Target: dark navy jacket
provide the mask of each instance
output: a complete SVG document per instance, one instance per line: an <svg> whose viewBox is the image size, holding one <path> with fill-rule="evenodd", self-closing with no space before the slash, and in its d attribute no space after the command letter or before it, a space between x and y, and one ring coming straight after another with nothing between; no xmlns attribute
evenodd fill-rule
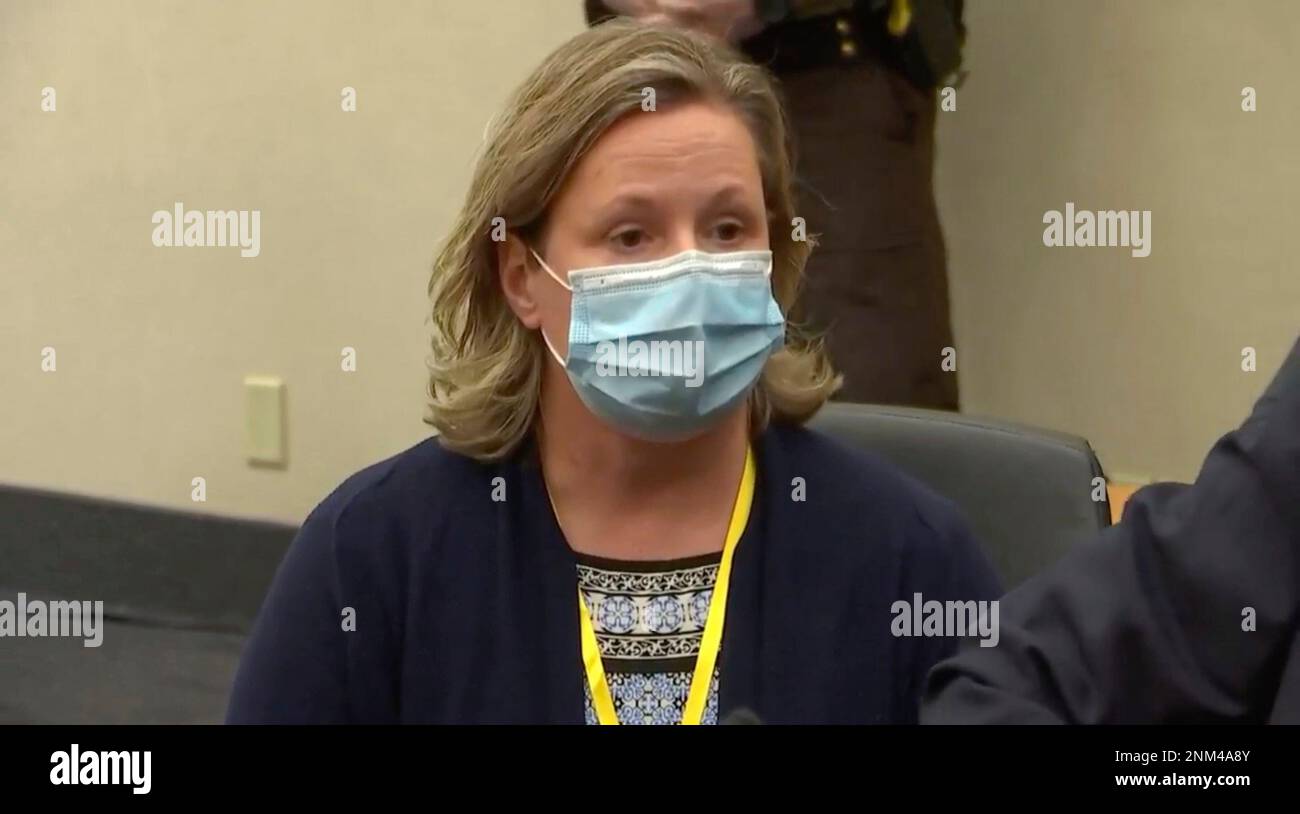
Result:
<svg viewBox="0 0 1300 814"><path fill-rule="evenodd" d="M241 659L227 715L228 722L583 723L584 706L575 559L555 521L531 443L508 460L488 465L442 449L434 438L351 476L310 514L279 568ZM769 723L915 723L923 679L931 666L956 650L956 639L893 637L891 605L897 599L987 600L1000 592L991 566L952 505L888 465L803 428L771 427L755 443L758 471L753 511L735 555L720 662L720 717L746 707ZM796 478L803 478L805 500L796 500ZM350 615L356 630L343 630Z"/></svg>

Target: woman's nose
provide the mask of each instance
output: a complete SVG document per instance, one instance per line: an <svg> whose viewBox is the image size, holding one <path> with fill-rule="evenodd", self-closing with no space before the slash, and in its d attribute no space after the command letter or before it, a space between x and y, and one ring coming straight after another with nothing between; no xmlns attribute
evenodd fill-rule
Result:
<svg viewBox="0 0 1300 814"><path fill-rule="evenodd" d="M665 256L672 256L689 250L705 250L701 243L693 225L687 227L683 227L672 232L666 246Z"/></svg>

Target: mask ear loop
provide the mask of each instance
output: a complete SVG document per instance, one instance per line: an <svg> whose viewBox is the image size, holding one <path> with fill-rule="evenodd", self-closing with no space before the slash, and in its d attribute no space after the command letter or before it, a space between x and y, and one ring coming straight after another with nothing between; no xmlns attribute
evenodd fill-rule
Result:
<svg viewBox="0 0 1300 814"><path fill-rule="evenodd" d="M557 275L532 247L529 247L529 251L545 271L558 283L563 287L571 292L573 291L572 286Z"/></svg>
<svg viewBox="0 0 1300 814"><path fill-rule="evenodd" d="M559 364L563 368L567 369L567 365L565 361L558 353L546 335L545 331L539 327L538 331L542 338L544 343L551 354Z"/></svg>
<svg viewBox="0 0 1300 814"><path fill-rule="evenodd" d="M559 277L537 253L532 247L528 247L530 252L547 274L548 274L558 283L566 289L572 292L573 290L571 286ZM565 359L561 357L546 335L545 331L540 328L538 330L547 348L562 368L568 368Z"/></svg>

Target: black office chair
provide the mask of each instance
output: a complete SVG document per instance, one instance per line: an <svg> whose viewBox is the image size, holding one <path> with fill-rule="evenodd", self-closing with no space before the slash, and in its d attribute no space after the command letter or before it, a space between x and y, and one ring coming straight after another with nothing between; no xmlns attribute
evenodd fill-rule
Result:
<svg viewBox="0 0 1300 814"><path fill-rule="evenodd" d="M851 446L875 453L958 505L997 567L1008 590L1052 563L1076 542L1089 540L1110 523L1110 510L1104 487L1097 489L1095 478L1104 478L1102 468L1089 444L1080 437L960 414L922 409L853 404L831 403L809 425Z"/></svg>

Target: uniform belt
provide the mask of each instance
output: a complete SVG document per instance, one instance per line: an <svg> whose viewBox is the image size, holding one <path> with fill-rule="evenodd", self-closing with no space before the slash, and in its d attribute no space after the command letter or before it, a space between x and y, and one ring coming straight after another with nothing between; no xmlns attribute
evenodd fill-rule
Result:
<svg viewBox="0 0 1300 814"><path fill-rule="evenodd" d="M843 13L777 23L741 43L740 48L754 61L767 67L778 75L836 65L848 65L866 63L881 63L902 72L903 64L898 55L896 42L885 29L885 21L882 16L861 12L847 11Z"/></svg>

